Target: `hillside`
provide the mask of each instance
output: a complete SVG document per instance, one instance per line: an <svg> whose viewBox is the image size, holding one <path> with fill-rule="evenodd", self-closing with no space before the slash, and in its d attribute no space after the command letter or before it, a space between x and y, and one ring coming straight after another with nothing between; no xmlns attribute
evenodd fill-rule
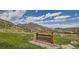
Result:
<svg viewBox="0 0 79 59"><path fill-rule="evenodd" d="M13 32L18 32L25 31L23 29L12 23L8 21L6 21L2 19L0 19L0 31L4 31L4 32L8 31Z"/></svg>
<svg viewBox="0 0 79 59"><path fill-rule="evenodd" d="M0 29L5 28L9 28L16 25L14 25L14 24L8 21L6 21L2 19L0 19Z"/></svg>
<svg viewBox="0 0 79 59"><path fill-rule="evenodd" d="M32 38L33 34L29 32L25 32L25 30L23 28L19 27L16 25L8 21L6 21L2 19L0 19L0 49L31 49L40 48L44 48L40 46L39 46L29 43L29 42ZM26 30L27 30L27 29L26 28Z"/></svg>
<svg viewBox="0 0 79 59"><path fill-rule="evenodd" d="M65 30L74 32L75 33L79 33L79 27L73 27L71 28L65 28Z"/></svg>
<svg viewBox="0 0 79 59"><path fill-rule="evenodd" d="M68 32L79 33L79 27L73 27L71 28L55 28L54 31L57 32L63 33L64 32Z"/></svg>
<svg viewBox="0 0 79 59"><path fill-rule="evenodd" d="M18 26L28 30L28 31L35 32L49 32L53 30L51 29L46 27L33 23L29 23L27 24L18 24Z"/></svg>

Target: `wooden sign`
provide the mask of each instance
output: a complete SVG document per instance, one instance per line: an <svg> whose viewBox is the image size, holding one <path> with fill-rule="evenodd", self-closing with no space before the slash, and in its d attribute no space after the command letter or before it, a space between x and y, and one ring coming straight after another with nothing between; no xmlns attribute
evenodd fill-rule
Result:
<svg viewBox="0 0 79 59"><path fill-rule="evenodd" d="M53 38L53 32L49 33L35 33L34 38L34 40L37 40L50 43L54 44L52 43L54 43Z"/></svg>

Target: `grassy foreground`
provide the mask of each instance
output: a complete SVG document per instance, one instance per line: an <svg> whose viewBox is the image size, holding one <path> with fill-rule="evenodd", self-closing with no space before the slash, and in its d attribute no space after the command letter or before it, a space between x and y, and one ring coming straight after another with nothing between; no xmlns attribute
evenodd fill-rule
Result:
<svg viewBox="0 0 79 59"><path fill-rule="evenodd" d="M72 44L73 45L78 48L79 48L79 34L64 34L66 35L61 34L64 36L61 36L61 35L57 33L54 37L54 42L57 44L62 45L71 44L71 42L77 42Z"/></svg>
<svg viewBox="0 0 79 59"><path fill-rule="evenodd" d="M42 47L35 45L34 45L28 42L32 39L32 33L16 33L4 32L0 32L0 49L6 48L6 49L10 48L11 49L20 49L18 48L25 49L23 48L30 49L36 49L34 48L38 49L36 48L42 48Z"/></svg>
<svg viewBox="0 0 79 59"><path fill-rule="evenodd" d="M32 39L33 34L31 32L21 33L17 33L13 32L15 33L9 32L0 32L0 49L41 49L42 47L29 43L30 39L31 41ZM76 44L72 44L76 47L79 48L79 34L75 34L71 35L68 34L68 35L61 36L61 35L57 33L57 34L54 35L54 40L55 44L60 44L58 45L67 44L71 44L71 41L75 41L78 43Z"/></svg>

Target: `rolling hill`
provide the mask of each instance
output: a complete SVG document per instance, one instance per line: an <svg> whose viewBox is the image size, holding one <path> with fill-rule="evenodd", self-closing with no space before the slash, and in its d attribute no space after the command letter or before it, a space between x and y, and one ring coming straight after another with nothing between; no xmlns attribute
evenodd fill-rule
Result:
<svg viewBox="0 0 79 59"><path fill-rule="evenodd" d="M73 33L78 33L79 35L79 27L74 27L70 28L65 28L65 30L75 32Z"/></svg>
<svg viewBox="0 0 79 59"><path fill-rule="evenodd" d="M29 23L27 24L18 24L18 26L24 28L26 30L27 28L28 31L35 32L51 32L53 30L51 29L46 27L33 23Z"/></svg>
<svg viewBox="0 0 79 59"><path fill-rule="evenodd" d="M69 28L55 28L54 31L57 32L62 33L67 32L71 32L79 34L79 27L71 27Z"/></svg>
<svg viewBox="0 0 79 59"><path fill-rule="evenodd" d="M24 29L20 27L19 27L16 25L8 21L1 19L0 20L0 31L6 31L15 32L19 32L24 31Z"/></svg>
<svg viewBox="0 0 79 59"><path fill-rule="evenodd" d="M2 19L0 19L0 29L7 28L11 28L9 27L16 26L14 24L8 21L6 21Z"/></svg>
<svg viewBox="0 0 79 59"><path fill-rule="evenodd" d="M0 19L0 31L2 29L3 31L3 29L7 30L7 29L11 31L22 31L35 32L49 32L53 30L51 29L46 27L33 23L24 24L20 24L16 25L8 21L6 21L2 19Z"/></svg>

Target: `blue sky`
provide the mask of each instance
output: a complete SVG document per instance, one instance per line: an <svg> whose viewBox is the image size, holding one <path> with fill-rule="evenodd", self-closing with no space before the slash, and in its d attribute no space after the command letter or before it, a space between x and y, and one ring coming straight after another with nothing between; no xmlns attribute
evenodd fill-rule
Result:
<svg viewBox="0 0 79 59"><path fill-rule="evenodd" d="M42 25L43 26L45 26L51 28L60 28L73 27L79 27L79 10L5 10L7 11L1 10L0 13L0 18L4 19L5 20L9 21L15 24L20 24L18 23L22 24L26 24L31 22Z"/></svg>

